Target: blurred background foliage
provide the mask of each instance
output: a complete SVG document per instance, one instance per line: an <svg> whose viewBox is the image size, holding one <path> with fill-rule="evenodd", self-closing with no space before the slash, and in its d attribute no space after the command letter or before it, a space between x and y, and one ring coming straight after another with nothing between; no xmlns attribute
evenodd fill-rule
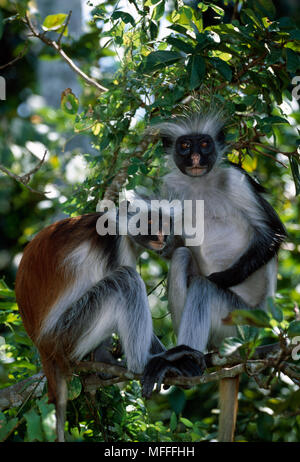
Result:
<svg viewBox="0 0 300 462"><path fill-rule="evenodd" d="M226 0L215 2L148 0L109 1L54 1L0 0L0 71L6 82L6 100L0 101L0 164L16 175L22 175L34 168L47 150L45 161L29 182L36 194L0 171L0 387L4 388L40 370L38 354L22 327L13 293L15 274L25 245L42 228L60 218L95 210L97 202L108 192L116 194L116 179L127 180L126 188L156 189L165 170L160 142L145 143L144 130L148 125L182 111L182 104L192 107L195 101L222 108L228 117L227 132L230 159L242 165L268 189L270 201L287 227L289 236L280 253L277 297L275 301L285 320L259 332L260 342L272 341L295 317L300 299L300 205L299 199L300 185L299 164L300 114L293 78L300 74L300 7L297 1L252 0L248 1ZM218 387L214 382L187 390L172 387L144 403L137 381L123 387L113 386L97 391L93 407L89 397L82 395L79 382L74 379L70 387L71 399L68 409L68 437L70 441L191 441L213 440L216 436ZM300 391L292 381L282 374L273 379L268 390L246 375L241 378L236 441L300 441ZM43 399L36 401L28 400L18 408L7 409L0 413L0 440L19 441L54 441L54 408ZM147 285L156 333L169 348L176 340L170 323L165 292L167 263L154 254L143 252L137 265ZM52 48L30 34L25 18L25 11L40 34L48 28L47 36L57 41L70 9L72 14L61 41L64 51L83 71L109 90L101 93L75 74ZM254 327L249 334L250 341L257 341L258 331ZM64 13L63 19L49 16ZM4 66L16 58L12 65Z"/></svg>

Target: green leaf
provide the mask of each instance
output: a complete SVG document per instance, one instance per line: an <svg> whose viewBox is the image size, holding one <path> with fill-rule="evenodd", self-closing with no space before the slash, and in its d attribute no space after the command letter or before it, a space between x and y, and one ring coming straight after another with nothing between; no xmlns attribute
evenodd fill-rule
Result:
<svg viewBox="0 0 300 462"><path fill-rule="evenodd" d="M42 426L46 439L46 441L54 442L55 441L57 437L56 432L56 417L55 408L54 404L49 404L47 401L47 397L40 399L37 403L41 414Z"/></svg>
<svg viewBox="0 0 300 462"><path fill-rule="evenodd" d="M14 6L21 17L25 17L26 11L27 13L28 5L28 0L18 0L20 1L15 2Z"/></svg>
<svg viewBox="0 0 300 462"><path fill-rule="evenodd" d="M53 15L48 15L45 19L42 25L42 28L46 31L50 30L59 33L63 30L63 26L68 16L67 14L57 14ZM66 26L63 36L67 36L68 32L67 28Z"/></svg>
<svg viewBox="0 0 300 462"><path fill-rule="evenodd" d="M289 48L286 48L286 57L287 63L286 65L287 71L293 73L297 71L300 67L300 60L298 55L296 52Z"/></svg>
<svg viewBox="0 0 300 462"><path fill-rule="evenodd" d="M157 37L159 30L158 26L157 25L154 21L151 21L150 24L150 32L151 40L155 40Z"/></svg>
<svg viewBox="0 0 300 462"><path fill-rule="evenodd" d="M267 313L261 310L257 309L251 310L236 310L232 311L229 317L231 322L235 324L248 325L259 327L270 327L270 319ZM227 317L225 323L229 323Z"/></svg>
<svg viewBox="0 0 300 462"><path fill-rule="evenodd" d="M211 3L210 5L209 3L209 7L218 14L223 17L225 13L223 9L220 7L216 6L216 5Z"/></svg>
<svg viewBox="0 0 300 462"><path fill-rule="evenodd" d="M177 417L175 412L172 412L170 420L170 429L173 433L176 430L177 426Z"/></svg>
<svg viewBox="0 0 300 462"><path fill-rule="evenodd" d="M262 17L267 17L270 19L274 19L276 14L276 9L274 5L272 0L255 0L253 7L255 11L256 12Z"/></svg>
<svg viewBox="0 0 300 462"><path fill-rule="evenodd" d="M175 387L168 396L168 398L170 405L172 409L177 415L181 413L184 408L186 401L185 393L179 388Z"/></svg>
<svg viewBox="0 0 300 462"><path fill-rule="evenodd" d="M291 169L295 185L296 191L296 195L300 194L300 176L299 165L295 157L294 156L290 156L289 159Z"/></svg>
<svg viewBox="0 0 300 462"><path fill-rule="evenodd" d="M291 337L300 336L300 321L295 321L297 320L293 321L292 321L289 326L287 332L289 337Z"/></svg>
<svg viewBox="0 0 300 462"><path fill-rule="evenodd" d="M260 120L265 124L273 124L290 123L285 118L278 116L270 116L268 117L264 117L264 118Z"/></svg>
<svg viewBox="0 0 300 462"><path fill-rule="evenodd" d="M134 175L139 170L139 166L136 164L131 164L133 165L129 165L127 169L128 176L129 175Z"/></svg>
<svg viewBox="0 0 300 462"><path fill-rule="evenodd" d="M213 64L216 69L227 81L231 81L232 77L232 71L229 65L224 61L219 58L215 57L216 58L210 58L210 62Z"/></svg>
<svg viewBox="0 0 300 462"><path fill-rule="evenodd" d="M193 428L194 425L193 422L192 422L186 418L181 417L180 419L180 423L181 421L185 426L189 428Z"/></svg>
<svg viewBox="0 0 300 462"><path fill-rule="evenodd" d="M221 347L220 345L219 351L222 356L228 356L232 354L238 350L243 344L243 342L239 339L235 337L229 337L223 340Z"/></svg>
<svg viewBox="0 0 300 462"><path fill-rule="evenodd" d="M169 27L167 28L175 31L181 34L188 36L187 31L188 30L184 27L178 24L172 24L171 26L167 26Z"/></svg>
<svg viewBox="0 0 300 462"><path fill-rule="evenodd" d="M283 313L281 309L276 305L271 297L268 297L268 302L269 310L276 321L281 322L283 321Z"/></svg>
<svg viewBox="0 0 300 462"><path fill-rule="evenodd" d="M272 441L273 434L272 430L274 423L274 418L270 415L265 413L261 413L258 418L257 421L257 432L260 438L265 441Z"/></svg>
<svg viewBox="0 0 300 462"><path fill-rule="evenodd" d="M18 423L18 419L16 418L14 418L6 420L6 415L5 417L4 413L0 412L0 442L3 442Z"/></svg>
<svg viewBox="0 0 300 462"><path fill-rule="evenodd" d="M72 379L68 385L68 398L69 400L73 400L77 398L80 394L82 389L82 385L80 380L78 377L74 376L73 375Z"/></svg>
<svg viewBox="0 0 300 462"><path fill-rule="evenodd" d="M189 86L190 90L192 90L199 86L202 82L204 78L205 74L205 62L204 58L198 55L193 55L189 60L189 62L187 68L188 71L190 76Z"/></svg>
<svg viewBox="0 0 300 462"><path fill-rule="evenodd" d="M15 298L15 294L13 290L8 287L4 280L5 279L0 279L0 297L3 296L3 298L10 297L8 298L12 297Z"/></svg>
<svg viewBox="0 0 300 462"><path fill-rule="evenodd" d="M44 441L44 437L43 435L41 418L34 409L31 409L26 413L24 415L27 425L27 432L28 440L32 442L35 441Z"/></svg>
<svg viewBox="0 0 300 462"><path fill-rule="evenodd" d="M181 59L182 59L182 55L180 53L172 51L160 50L162 51L157 51L153 52L148 55L147 56L144 62L144 66L143 68L144 72L154 71L158 69L159 68L167 66L175 63Z"/></svg>
<svg viewBox="0 0 300 462"><path fill-rule="evenodd" d="M184 41L174 37L169 36L166 41L173 46L179 50L187 54L192 54L194 51L194 47L190 44Z"/></svg>
<svg viewBox="0 0 300 462"><path fill-rule="evenodd" d="M159 21L163 15L165 10L165 3L166 2L162 1L154 8L153 13L153 18L155 21Z"/></svg>
<svg viewBox="0 0 300 462"><path fill-rule="evenodd" d="M77 113L79 106L79 102L76 96L72 93L71 89L68 88L62 92L61 103L61 107L64 111L65 112L69 114L73 114L73 115Z"/></svg>
<svg viewBox="0 0 300 462"><path fill-rule="evenodd" d="M248 16L255 25L261 29L265 28L264 27L262 22L260 18L256 15L254 11L248 8L244 9L241 11Z"/></svg>
<svg viewBox="0 0 300 462"><path fill-rule="evenodd" d="M135 21L134 19L129 13L121 11L116 11L111 15L111 19L116 19L114 20L121 19L126 24L130 23L133 26L135 26Z"/></svg>

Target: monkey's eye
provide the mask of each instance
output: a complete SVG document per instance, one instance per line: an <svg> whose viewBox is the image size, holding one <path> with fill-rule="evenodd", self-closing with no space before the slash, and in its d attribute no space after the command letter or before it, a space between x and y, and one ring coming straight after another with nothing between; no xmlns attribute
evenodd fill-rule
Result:
<svg viewBox="0 0 300 462"><path fill-rule="evenodd" d="M201 143L201 147L204 148L208 147L209 143L206 141L202 141Z"/></svg>
<svg viewBox="0 0 300 462"><path fill-rule="evenodd" d="M182 142L181 144L181 148L184 150L189 149L191 145L189 142Z"/></svg>

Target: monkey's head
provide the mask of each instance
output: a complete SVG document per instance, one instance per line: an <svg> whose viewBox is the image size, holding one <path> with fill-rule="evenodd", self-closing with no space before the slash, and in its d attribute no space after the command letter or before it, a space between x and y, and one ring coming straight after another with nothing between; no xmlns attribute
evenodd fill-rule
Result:
<svg viewBox="0 0 300 462"><path fill-rule="evenodd" d="M171 158L179 170L184 174L193 177L200 177L207 174L213 169L214 165L221 160L225 146L225 138L223 130L223 122L218 114L193 114L192 116L180 118L173 121L160 124L157 127L162 140L165 151Z"/></svg>
<svg viewBox="0 0 300 462"><path fill-rule="evenodd" d="M163 250L166 245L167 240L171 232L173 225L173 220L171 215L166 213L160 208L152 207L150 202L144 201L135 205L135 202L131 203L127 201L127 216L128 220L127 229L128 236L137 244L145 248L159 252Z"/></svg>

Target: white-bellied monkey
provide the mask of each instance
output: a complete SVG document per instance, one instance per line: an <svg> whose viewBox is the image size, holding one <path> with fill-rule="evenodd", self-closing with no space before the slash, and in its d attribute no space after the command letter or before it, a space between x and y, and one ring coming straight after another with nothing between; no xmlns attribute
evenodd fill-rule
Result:
<svg viewBox="0 0 300 462"><path fill-rule="evenodd" d="M172 360L172 349L159 355L162 359L178 362L181 354L185 354L186 348L199 351L203 354L207 351L218 347L224 338L236 334L236 327L226 325L221 321L228 316L232 310L258 308L265 309L267 298L275 294L277 275L277 252L286 235L284 227L273 209L263 196L264 189L241 168L225 160L225 148L222 117L217 113L202 112L164 122L154 127L155 132L159 132L167 155L170 172L164 177L161 196L171 200L204 200L204 237L201 245L187 247L185 241L182 247L174 249L170 266L168 281L168 299L173 323L178 339ZM161 382L162 376L156 357L155 365L150 359L143 377L143 391L145 396L150 396L157 374L157 381ZM237 379L233 379L232 383L224 382L221 386L221 408L230 395L228 390L232 390L232 402L236 402L237 390ZM230 418L228 410L227 423L229 434L219 434L219 440L230 439L235 420L235 410ZM168 368L165 363L161 368L168 374ZM184 217L190 220L194 217Z"/></svg>

